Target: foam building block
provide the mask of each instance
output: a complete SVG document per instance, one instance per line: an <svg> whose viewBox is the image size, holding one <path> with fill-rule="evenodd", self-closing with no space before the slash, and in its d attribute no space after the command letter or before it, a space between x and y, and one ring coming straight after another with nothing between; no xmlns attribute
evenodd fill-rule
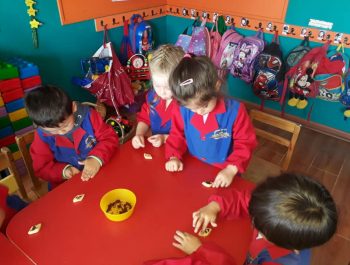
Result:
<svg viewBox="0 0 350 265"><path fill-rule="evenodd" d="M2 93L2 96L4 103L8 103L15 100L22 98L23 98L24 94L22 88L18 88Z"/></svg>
<svg viewBox="0 0 350 265"><path fill-rule="evenodd" d="M15 78L19 76L18 70L17 70L16 66L13 65L9 63L1 62L0 60L0 80Z"/></svg>
<svg viewBox="0 0 350 265"><path fill-rule="evenodd" d="M21 80L18 78L11 78L13 79L1 80L0 81L0 92L4 92L9 91L13 89L20 88L21 86Z"/></svg>
<svg viewBox="0 0 350 265"><path fill-rule="evenodd" d="M34 76L24 79L21 80L21 85L24 91L31 88L40 86L42 82L40 76Z"/></svg>
<svg viewBox="0 0 350 265"><path fill-rule="evenodd" d="M39 75L39 71L37 66L32 63L26 61L20 58L14 58L10 60L9 63L17 67L18 69L20 79L24 79L30 77Z"/></svg>
<svg viewBox="0 0 350 265"><path fill-rule="evenodd" d="M13 112L20 109L24 108L25 106L24 102L24 98L20 98L20 99L15 100L5 104L6 109L8 113Z"/></svg>
<svg viewBox="0 0 350 265"><path fill-rule="evenodd" d="M21 108L23 109L20 109L10 113L8 113L9 117L12 122L22 119L26 117L28 117L28 115L25 108Z"/></svg>

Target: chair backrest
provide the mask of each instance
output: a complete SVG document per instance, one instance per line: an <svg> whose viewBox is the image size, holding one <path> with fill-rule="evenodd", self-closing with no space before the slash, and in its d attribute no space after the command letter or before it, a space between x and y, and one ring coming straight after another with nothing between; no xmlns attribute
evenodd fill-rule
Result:
<svg viewBox="0 0 350 265"><path fill-rule="evenodd" d="M106 107L102 102L98 101L96 103L86 102L84 102L80 103L84 105L90 106L96 109L96 110L101 116L103 120L105 120L107 109L106 111Z"/></svg>
<svg viewBox="0 0 350 265"><path fill-rule="evenodd" d="M18 192L19 192L23 199L28 199L28 197L22 182L18 174L14 161L11 151L6 147L2 147L1 149L0 156L0 171L7 171L5 172L9 174L8 175L0 179L0 184L2 184L9 188L9 193L12 194Z"/></svg>
<svg viewBox="0 0 350 265"><path fill-rule="evenodd" d="M256 132L257 136L259 136L268 140L287 147L287 152L285 156L281 167L283 171L287 170L289 166L294 150L300 131L300 125L294 122L269 114L263 112L258 110L253 109L250 111L250 115L252 122L257 121L269 127L273 127L279 129L279 130L288 132L292 137L285 137L274 133L264 129L255 127Z"/></svg>

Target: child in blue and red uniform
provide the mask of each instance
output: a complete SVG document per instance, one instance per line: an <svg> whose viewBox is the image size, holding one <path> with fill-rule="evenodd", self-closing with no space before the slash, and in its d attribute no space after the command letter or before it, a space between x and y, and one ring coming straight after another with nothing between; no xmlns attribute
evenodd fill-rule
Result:
<svg viewBox="0 0 350 265"><path fill-rule="evenodd" d="M244 265L308 265L310 261L310 248L323 244L329 240L336 231L338 217L335 204L329 192L319 183L307 177L289 174L269 178L255 188L252 193L245 191L240 191L232 189L220 190L218 194L210 197L209 202L206 206L193 213L193 226L196 233L201 229L205 229L210 224L214 227L218 226L216 222L217 216L229 219L250 217L254 228L252 239ZM173 245L191 256L181 259L173 259L158 261L146 262L147 265L213 265L238 265L235 260L218 246L208 243L202 244L198 238L188 233L176 231Z"/></svg>
<svg viewBox="0 0 350 265"><path fill-rule="evenodd" d="M97 111L87 106L82 105L77 102L72 102L64 91L54 86L42 86L28 93L25 98L25 105L30 118L37 127L33 142L30 148L30 152L33 162L33 167L35 175L47 181L54 187L82 171L81 177L83 181L88 180L96 175L102 165L108 162L119 144L117 135L112 128L104 122Z"/></svg>
<svg viewBox="0 0 350 265"><path fill-rule="evenodd" d="M217 175L213 183L212 187L226 187L230 185L235 175L244 172L251 158L252 153L257 144L255 132L244 105L232 99L225 98L220 95L221 82L219 80L215 66L208 58L203 56L195 57L187 54L175 69L172 74L169 81L173 96L181 106L173 110L172 127L166 143L166 170L171 171L180 171L184 168L181 159L187 148L192 155L205 162L213 165L222 169Z"/></svg>
<svg viewBox="0 0 350 265"><path fill-rule="evenodd" d="M152 136L148 137L147 139L153 146L158 147L162 145L168 136L171 125L171 115L176 104L176 102L172 100L172 96L168 81L170 74L182 58L184 54L183 50L179 47L171 45L162 45L153 53L150 62L150 68L153 87L146 95L146 100L137 116L138 122L135 135L132 140L132 144L135 149L145 146L144 138L150 128Z"/></svg>

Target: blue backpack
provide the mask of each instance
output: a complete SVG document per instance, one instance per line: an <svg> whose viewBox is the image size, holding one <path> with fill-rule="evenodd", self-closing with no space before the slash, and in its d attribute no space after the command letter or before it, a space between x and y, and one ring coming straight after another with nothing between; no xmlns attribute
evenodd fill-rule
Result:
<svg viewBox="0 0 350 265"><path fill-rule="evenodd" d="M131 18L130 20L129 33L130 40L133 53L146 55L148 51L151 51L153 47L152 30L152 28L148 21L143 20L143 17L139 14L134 14Z"/></svg>
<svg viewBox="0 0 350 265"><path fill-rule="evenodd" d="M252 86L254 94L264 100L280 101L282 97L283 82L282 82L285 72L285 65L283 61L283 55L280 47L277 33L276 33L272 42L264 48L263 52L259 54L255 62L254 67L255 75Z"/></svg>
<svg viewBox="0 0 350 265"><path fill-rule="evenodd" d="M342 92L340 96L339 100L346 108L344 112L344 120L345 120L350 117L350 74L349 71L344 79L345 80Z"/></svg>

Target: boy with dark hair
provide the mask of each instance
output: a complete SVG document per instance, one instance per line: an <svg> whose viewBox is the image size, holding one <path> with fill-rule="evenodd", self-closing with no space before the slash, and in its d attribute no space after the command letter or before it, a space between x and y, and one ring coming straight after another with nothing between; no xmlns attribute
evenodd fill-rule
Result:
<svg viewBox="0 0 350 265"><path fill-rule="evenodd" d="M336 231L338 217L335 204L330 194L325 187L310 178L291 174L285 174L280 176L269 178L258 186L252 193L230 189L222 190L219 194L211 196L206 206L193 213L193 224L195 232L206 229L209 224L213 227L217 227L216 220L218 213L222 217L230 219L249 216L254 227L253 236L244 265L270 264L295 265L306 265L310 263L310 248L321 245L329 240ZM168 264L188 265L192 264L201 265L236 265L235 260L219 248L208 244L202 244L198 238L185 232L176 231L174 246L189 254L187 258L169 261L162 261L146 263L159 265Z"/></svg>
<svg viewBox="0 0 350 265"><path fill-rule="evenodd" d="M95 176L103 164L108 162L118 145L118 136L111 127L104 122L96 110L72 101L63 90L53 86L42 86L28 93L25 98L25 103L27 111L37 129L35 133L34 140L30 148L30 153L32 157L34 171L37 176L49 182L54 187L82 171L81 177L84 182Z"/></svg>

